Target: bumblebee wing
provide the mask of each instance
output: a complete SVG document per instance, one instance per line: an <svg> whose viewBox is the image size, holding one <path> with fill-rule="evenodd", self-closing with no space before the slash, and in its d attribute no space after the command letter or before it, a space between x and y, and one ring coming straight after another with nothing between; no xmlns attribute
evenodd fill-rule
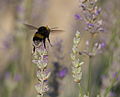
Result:
<svg viewBox="0 0 120 97"><path fill-rule="evenodd" d="M29 24L24 24L26 27L32 30L37 30L38 28Z"/></svg>
<svg viewBox="0 0 120 97"><path fill-rule="evenodd" d="M53 30L58 29L58 27L57 27L52 27L54 28L49 28Z"/></svg>
<svg viewBox="0 0 120 97"><path fill-rule="evenodd" d="M51 30L51 32L64 32L64 30Z"/></svg>

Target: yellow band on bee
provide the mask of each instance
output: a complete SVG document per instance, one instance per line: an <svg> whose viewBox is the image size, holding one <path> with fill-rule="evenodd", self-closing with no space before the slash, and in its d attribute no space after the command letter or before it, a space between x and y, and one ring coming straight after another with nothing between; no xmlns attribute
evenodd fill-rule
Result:
<svg viewBox="0 0 120 97"><path fill-rule="evenodd" d="M35 37L44 38L44 36L40 34L35 34Z"/></svg>
<svg viewBox="0 0 120 97"><path fill-rule="evenodd" d="M46 29L49 30L49 28L50 27L46 26Z"/></svg>

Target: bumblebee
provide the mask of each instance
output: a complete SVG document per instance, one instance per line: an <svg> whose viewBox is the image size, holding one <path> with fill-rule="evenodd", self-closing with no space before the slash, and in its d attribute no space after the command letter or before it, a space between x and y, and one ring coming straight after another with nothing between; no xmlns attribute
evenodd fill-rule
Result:
<svg viewBox="0 0 120 97"><path fill-rule="evenodd" d="M38 28L34 26L27 24L25 24L25 26L33 30L37 30L35 33L33 37L33 44L34 42L33 48L33 52L35 52L35 46L39 45L40 42L43 42L44 46L45 49L46 47L46 38L51 46L52 46L52 45L49 38L50 32L53 32L60 31L60 32L64 30L56 30L57 27L51 28L50 28L47 26L42 26Z"/></svg>

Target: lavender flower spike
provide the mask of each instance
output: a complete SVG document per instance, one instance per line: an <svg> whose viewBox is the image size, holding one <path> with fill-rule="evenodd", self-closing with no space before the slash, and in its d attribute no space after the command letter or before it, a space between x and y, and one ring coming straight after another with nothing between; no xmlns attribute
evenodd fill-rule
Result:
<svg viewBox="0 0 120 97"><path fill-rule="evenodd" d="M80 42L80 33L81 32L77 31L73 40L73 44L71 56L72 64L72 71L73 77L75 82L80 83L80 81L82 77L81 66L84 62L80 62L79 58L77 58L77 54L79 53L77 47L78 49L78 45Z"/></svg>
<svg viewBox="0 0 120 97"><path fill-rule="evenodd" d="M47 83L47 81L51 73L47 71L49 70L45 69L47 68L48 62L48 52L46 48L45 50L43 43L40 43L39 46L36 47L36 50L34 54L33 53L33 58L32 62L37 65L38 69L37 74L38 82L39 83L35 85L35 87L39 97L43 97L43 96L49 89Z"/></svg>

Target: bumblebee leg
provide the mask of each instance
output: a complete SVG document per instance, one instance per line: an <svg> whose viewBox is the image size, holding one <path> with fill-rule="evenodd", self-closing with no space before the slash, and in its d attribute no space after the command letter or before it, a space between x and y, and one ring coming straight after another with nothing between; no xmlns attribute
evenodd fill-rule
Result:
<svg viewBox="0 0 120 97"><path fill-rule="evenodd" d="M33 54L35 51L35 46L33 44Z"/></svg>
<svg viewBox="0 0 120 97"><path fill-rule="evenodd" d="M43 39L44 48L46 49L45 39Z"/></svg>
<svg viewBox="0 0 120 97"><path fill-rule="evenodd" d="M49 43L51 46L52 48L52 45L49 38L47 38Z"/></svg>
<svg viewBox="0 0 120 97"><path fill-rule="evenodd" d="M35 53L35 47L34 45L33 50Z"/></svg>

